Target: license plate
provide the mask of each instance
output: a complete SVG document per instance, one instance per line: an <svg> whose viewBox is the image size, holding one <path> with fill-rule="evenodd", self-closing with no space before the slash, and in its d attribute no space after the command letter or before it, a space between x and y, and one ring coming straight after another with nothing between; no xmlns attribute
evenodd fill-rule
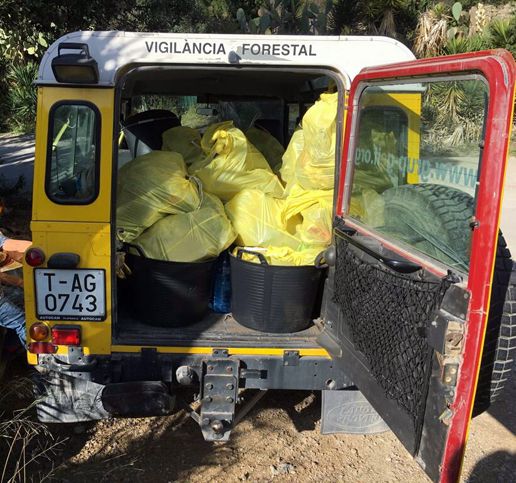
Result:
<svg viewBox="0 0 516 483"><path fill-rule="evenodd" d="M52 320L101 321L106 318L105 295L105 271L100 269L81 269L77 270L61 269L35 269L36 310L38 319Z"/></svg>

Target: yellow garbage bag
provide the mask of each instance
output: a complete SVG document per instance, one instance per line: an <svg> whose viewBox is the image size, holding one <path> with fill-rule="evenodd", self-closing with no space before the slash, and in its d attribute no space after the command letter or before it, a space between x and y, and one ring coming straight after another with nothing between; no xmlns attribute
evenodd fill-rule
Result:
<svg viewBox="0 0 516 483"><path fill-rule="evenodd" d="M248 141L247 144L247 155L245 159L245 163L246 169L250 171L259 169L264 170L267 172L272 172L271 168L269 164L264 156L253 144Z"/></svg>
<svg viewBox="0 0 516 483"><path fill-rule="evenodd" d="M326 247L330 245L332 233L332 214L333 206L332 201L321 201L315 204L301 212L303 221L297 228L296 232L298 237L302 242L304 246L317 247Z"/></svg>
<svg viewBox="0 0 516 483"><path fill-rule="evenodd" d="M183 126L178 126L167 130L162 135L162 151L168 151L177 152L181 154L187 166L191 165L194 163L199 162L205 159L205 157L201 148L201 137L198 131L189 127Z"/></svg>
<svg viewBox="0 0 516 483"><path fill-rule="evenodd" d="M182 262L196 262L215 258L224 250L228 248L234 240L236 235L231 224L224 211L223 205L215 196L205 193L200 208L194 211L187 213L166 216L154 224L136 239L134 243L141 247L147 257L159 260Z"/></svg>
<svg viewBox="0 0 516 483"><path fill-rule="evenodd" d="M219 139L225 135L215 135L219 131L224 131L233 130L237 131L232 120L216 123L208 127L202 137L201 142L201 147L206 156L204 163L197 163L195 171L207 165L216 155L221 154L219 150L224 150L223 142ZM246 170L263 169L269 170L269 164L260 151L251 143L247 142L247 155L243 158L245 162L244 166ZM237 139L237 146L242 145L242 139ZM189 171L194 172L193 165Z"/></svg>
<svg viewBox="0 0 516 483"><path fill-rule="evenodd" d="M287 220L285 216L285 200L272 197L262 191L253 189L245 189L236 195L225 206L226 212L237 234L237 243L243 246L260 246L265 247L273 245L289 247L295 250L301 247L301 240L295 235L297 226L303 219L299 216L292 216Z"/></svg>
<svg viewBox="0 0 516 483"><path fill-rule="evenodd" d="M287 148L282 158L282 165L280 169L280 174L282 179L286 186L286 193L289 193L291 188L296 182L296 168L298 159L300 156L304 146L304 133L302 129L299 129L294 132Z"/></svg>
<svg viewBox="0 0 516 483"><path fill-rule="evenodd" d="M284 147L282 145L277 139L264 129L260 129L255 127L251 127L245 133L247 138L258 150L264 157L273 171L279 170L282 162L282 157L285 151Z"/></svg>
<svg viewBox="0 0 516 483"><path fill-rule="evenodd" d="M296 226L296 236L300 239L304 246L319 247L326 247L331 243L333 202L333 190L305 190L299 185L295 183L286 199L284 216L288 219L300 215L302 216L302 223Z"/></svg>
<svg viewBox="0 0 516 483"><path fill-rule="evenodd" d="M265 248L257 247L251 247L245 249L256 253L261 253L264 257L268 264L278 266L307 266L314 265L315 259L322 252L321 248L309 248L301 250L294 250L288 247L269 247ZM254 263L260 263L259 258L255 255L244 252L242 255L242 259ZM239 246L233 250L233 255L237 256Z"/></svg>
<svg viewBox="0 0 516 483"><path fill-rule="evenodd" d="M302 121L302 126L304 134L304 146L296 163L296 180L304 189L332 189L334 185L336 130L336 123L338 100L338 94L322 93L320 98L305 114Z"/></svg>
<svg viewBox="0 0 516 483"><path fill-rule="evenodd" d="M198 208L201 201L197 184L188 178L184 162L181 154L165 151L154 151L138 157L123 166L119 171L117 193L117 228L124 230L119 234L122 241L129 242L133 240L145 230L166 215L188 212Z"/></svg>
<svg viewBox="0 0 516 483"><path fill-rule="evenodd" d="M239 192L246 188L254 188L278 197L283 195L283 186L277 177L272 171L261 154L252 144L248 142L243 132L235 128L215 130L212 139L211 153L215 155L208 165L196 171L195 175L200 178L206 191L216 195L224 201L228 201ZM200 145L208 146L204 141L206 132Z"/></svg>
<svg viewBox="0 0 516 483"><path fill-rule="evenodd" d="M201 148L206 155L212 154L211 153L216 140L213 135L219 130L227 130L235 127L233 121L224 121L213 124L207 127L202 137L201 142Z"/></svg>

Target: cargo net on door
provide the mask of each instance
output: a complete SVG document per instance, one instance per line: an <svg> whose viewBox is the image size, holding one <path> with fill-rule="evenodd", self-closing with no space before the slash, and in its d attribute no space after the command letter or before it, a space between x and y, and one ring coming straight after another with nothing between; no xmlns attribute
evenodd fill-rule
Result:
<svg viewBox="0 0 516 483"><path fill-rule="evenodd" d="M449 284L448 280L424 281L418 279L416 275L406 275L394 272L374 261L369 262L360 258L358 249L354 249L346 240L336 237L337 261L335 277L334 301L340 305L344 320L348 325L354 346L365 356L371 373L383 390L388 398L395 400L398 406L411 416L416 434L421 430L432 359L432 351L426 340L425 327L432 312L439 304Z"/></svg>

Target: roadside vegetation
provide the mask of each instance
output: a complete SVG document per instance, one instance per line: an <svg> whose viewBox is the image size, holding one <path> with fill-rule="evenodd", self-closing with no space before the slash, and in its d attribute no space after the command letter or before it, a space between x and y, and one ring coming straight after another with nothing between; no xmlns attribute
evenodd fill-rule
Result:
<svg viewBox="0 0 516 483"><path fill-rule="evenodd" d="M360 0L356 2L345 0L94 0L85 3L79 0L3 0L0 4L0 132L12 131L22 133L32 132L34 128L36 97L33 82L37 74L37 65L46 49L53 41L66 33L77 30L109 30L264 34L353 35L384 35L395 38L408 45L418 57L425 57L494 48L506 48L516 55L516 1L493 0L485 4L467 0L462 2L421 0Z"/></svg>
<svg viewBox="0 0 516 483"><path fill-rule="evenodd" d="M31 380L27 377L19 375L0 381L0 481L12 483L31 481L45 482L52 476L54 467L53 463L54 457L63 446L63 440L56 438L45 424L37 422L35 415L35 401L33 395L33 386Z"/></svg>

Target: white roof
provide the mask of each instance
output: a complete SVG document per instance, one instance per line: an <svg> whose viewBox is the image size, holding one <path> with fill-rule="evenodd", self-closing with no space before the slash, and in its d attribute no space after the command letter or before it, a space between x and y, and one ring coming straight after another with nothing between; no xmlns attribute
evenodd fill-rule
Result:
<svg viewBox="0 0 516 483"><path fill-rule="evenodd" d="M370 66L411 60L415 58L412 52L400 42L386 37L372 36L298 36L252 35L186 34L151 33L141 33L114 31L78 31L62 37L52 44L42 58L37 83L42 84L57 84L51 68L51 60L57 56L58 45L63 42L87 43L91 57L96 59L99 69L99 85L110 86L115 84L118 70L130 64L204 64L227 65L231 64L229 59L237 54L240 65L268 65L272 66L289 65L318 66L332 67L342 73L347 84L357 75L362 68Z"/></svg>

